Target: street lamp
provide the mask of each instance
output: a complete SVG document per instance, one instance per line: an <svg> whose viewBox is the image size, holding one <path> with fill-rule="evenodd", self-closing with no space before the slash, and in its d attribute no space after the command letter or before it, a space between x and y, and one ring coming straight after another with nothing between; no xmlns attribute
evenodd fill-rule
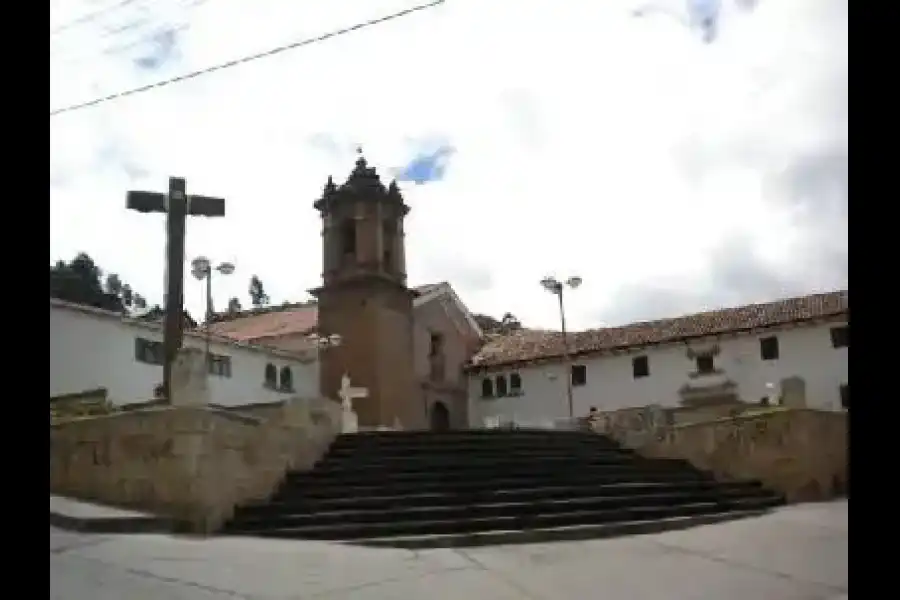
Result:
<svg viewBox="0 0 900 600"><path fill-rule="evenodd" d="M320 359L322 351L340 346L343 340L341 334L320 335L316 333L312 333L306 337L312 344L316 351L316 365L319 375L319 389L321 394L322 386L322 372L323 366Z"/></svg>
<svg viewBox="0 0 900 600"><path fill-rule="evenodd" d="M568 287L573 290L578 288L582 282L582 278L577 276L570 276L564 283L551 276L547 276L540 281L542 287L547 291L557 296L559 305L563 346L564 363L566 372L565 376L568 407L569 415L570 419L574 419L573 394L572 386L571 359L569 348L564 305L564 288Z"/></svg>
<svg viewBox="0 0 900 600"><path fill-rule="evenodd" d="M204 332L205 336L205 349L207 368L208 370L211 364L210 341L210 326L213 313L212 288L212 273L215 271L226 276L231 275L235 270L234 264L227 262L223 262L213 267L211 261L204 256L200 256L191 261L192 275L199 281L206 280L206 300L207 306L206 311Z"/></svg>
<svg viewBox="0 0 900 600"><path fill-rule="evenodd" d="M340 346L342 342L342 337L340 334L320 335L313 333L306 337L315 347L318 351L334 347Z"/></svg>

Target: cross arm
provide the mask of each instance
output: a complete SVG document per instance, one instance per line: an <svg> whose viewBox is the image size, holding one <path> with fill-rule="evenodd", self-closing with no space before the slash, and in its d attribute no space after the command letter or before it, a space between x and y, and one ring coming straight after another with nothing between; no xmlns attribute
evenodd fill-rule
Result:
<svg viewBox="0 0 900 600"><path fill-rule="evenodd" d="M198 195L188 195L189 200L188 205L188 215L199 216L219 217L225 215L225 199Z"/></svg>
<svg viewBox="0 0 900 600"><path fill-rule="evenodd" d="M127 191L126 205L128 209L135 210L139 212L166 212L166 198L164 194L160 193L144 191Z"/></svg>

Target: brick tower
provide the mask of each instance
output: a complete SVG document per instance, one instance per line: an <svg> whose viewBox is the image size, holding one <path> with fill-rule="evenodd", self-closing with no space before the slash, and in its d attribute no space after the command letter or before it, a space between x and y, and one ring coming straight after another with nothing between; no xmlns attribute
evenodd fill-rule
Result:
<svg viewBox="0 0 900 600"><path fill-rule="evenodd" d="M347 181L337 187L329 176L322 197L313 204L322 216L323 262L323 285L311 292L318 300L318 328L321 335L339 334L342 338L340 346L322 352L320 358L320 393L336 399L342 373L348 372L354 386L368 387L369 398L353 400L360 426L393 425L397 418L405 429L425 426L425 411L416 389L413 349L413 293L407 288L403 224L404 218L409 211L395 182L386 187L361 155Z"/></svg>

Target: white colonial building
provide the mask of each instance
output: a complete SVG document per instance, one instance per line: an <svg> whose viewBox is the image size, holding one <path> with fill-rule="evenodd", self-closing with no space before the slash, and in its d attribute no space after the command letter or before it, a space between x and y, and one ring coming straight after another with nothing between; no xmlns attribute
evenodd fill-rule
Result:
<svg viewBox="0 0 900 600"><path fill-rule="evenodd" d="M151 400L162 381L162 328L160 322L124 317L117 313L50 299L50 397L82 393L90 390L105 389L110 402L121 404ZM318 373L314 354L274 349L240 342L214 335L210 340L211 358L209 384L211 402L225 406L278 401L293 396L314 397L318 395ZM185 347L205 349L206 339L202 332L185 332Z"/></svg>
<svg viewBox="0 0 900 600"><path fill-rule="evenodd" d="M490 339L468 366L470 426L478 427L497 418L524 423L545 422L570 416L566 377L571 377L573 416L585 416L594 406L599 412L646 405L685 406L734 402L758 403L773 396L786 397L789 389L793 404L823 409L849 408L848 354L849 340L849 303L847 290L655 321L569 334L567 343L569 358L565 357L561 333L523 330Z"/></svg>

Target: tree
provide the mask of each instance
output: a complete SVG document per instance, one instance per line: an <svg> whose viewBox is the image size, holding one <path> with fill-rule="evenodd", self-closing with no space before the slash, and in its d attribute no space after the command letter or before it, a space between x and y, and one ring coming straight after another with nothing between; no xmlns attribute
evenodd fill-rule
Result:
<svg viewBox="0 0 900 600"><path fill-rule="evenodd" d="M511 313L507 312L498 320L488 315L480 314L475 314L472 316L484 333L494 333L503 334L523 329L521 322Z"/></svg>
<svg viewBox="0 0 900 600"><path fill-rule="evenodd" d="M101 285L103 272L86 253L80 252L71 262L59 261L50 266L50 297L74 303L123 313L132 308L146 308L146 302L142 296L134 293L129 285L122 282L121 278L116 273L109 273Z"/></svg>
<svg viewBox="0 0 900 600"><path fill-rule="evenodd" d="M502 317L500 322L501 328L504 333L512 331L521 330L522 328L521 322L513 315L507 311Z"/></svg>
<svg viewBox="0 0 900 600"><path fill-rule="evenodd" d="M70 302L118 312L124 312L124 306L118 295L104 291L101 281L102 272L88 255L82 251L70 262L59 261L54 265L50 267L50 296L59 299Z"/></svg>
<svg viewBox="0 0 900 600"><path fill-rule="evenodd" d="M271 301L265 292L263 284L257 275L253 275L250 280L249 288L248 292L253 306L258 308L267 304Z"/></svg>
<svg viewBox="0 0 900 600"><path fill-rule="evenodd" d="M242 309L241 303L237 297L233 297L229 299L227 307L227 313L232 314L239 313Z"/></svg>

